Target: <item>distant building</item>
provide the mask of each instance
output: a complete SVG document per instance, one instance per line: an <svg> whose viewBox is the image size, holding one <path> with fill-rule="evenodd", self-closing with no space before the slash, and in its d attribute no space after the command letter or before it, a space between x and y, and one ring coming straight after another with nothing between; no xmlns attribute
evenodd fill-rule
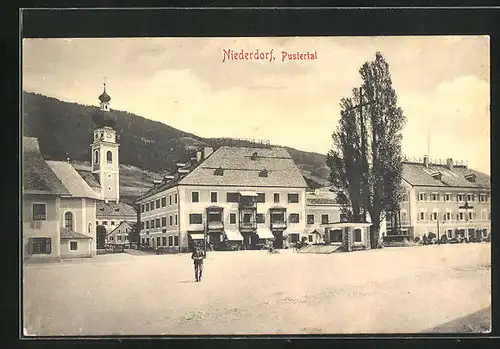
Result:
<svg viewBox="0 0 500 349"><path fill-rule="evenodd" d="M129 240L129 233L134 229L133 224L125 221L122 222L114 229L106 235L106 241L105 239L106 244L115 245L129 245L130 241Z"/></svg>
<svg viewBox="0 0 500 349"><path fill-rule="evenodd" d="M141 242L150 247L165 247L173 251L187 251L196 243L205 241L216 249L228 244L238 248L254 249L272 240L276 248L282 248L300 240L305 231L305 193L307 185L293 160L284 148L265 146L246 147L230 146L221 144L215 151L208 147L201 149L193 156L189 164L179 163L177 173L166 177L137 201L140 206Z"/></svg>
<svg viewBox="0 0 500 349"><path fill-rule="evenodd" d="M339 245L348 250L359 248L370 248L370 231L371 221L368 214L367 223L356 223L348 222L345 216L342 212L341 205L337 203L336 196L329 188L320 188L306 194L306 232L309 243L324 243L334 245ZM380 236L384 235L386 231L385 222L384 218L381 223L380 232Z"/></svg>
<svg viewBox="0 0 500 349"><path fill-rule="evenodd" d="M40 151L37 138L23 137L23 258L28 259L38 259L49 258L53 259L79 257L90 257L96 254L96 241L94 224L95 220L96 204L99 197L87 184L70 164L66 162L44 160Z"/></svg>
<svg viewBox="0 0 500 349"><path fill-rule="evenodd" d="M445 235L449 238L460 237L469 238L474 237L478 238L488 236L491 231L491 181L490 176L469 168L464 162L454 162L451 158L444 161L430 161L428 157L414 161L406 160L403 164L403 185L406 190L398 212L394 213L387 222L388 233L407 235L411 237L421 237L425 234L433 233L440 237Z"/></svg>

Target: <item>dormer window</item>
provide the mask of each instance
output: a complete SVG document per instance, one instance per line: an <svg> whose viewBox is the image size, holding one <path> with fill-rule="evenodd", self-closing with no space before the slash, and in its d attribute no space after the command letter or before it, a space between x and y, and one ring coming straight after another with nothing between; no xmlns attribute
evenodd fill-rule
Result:
<svg viewBox="0 0 500 349"><path fill-rule="evenodd" d="M435 172L434 174L433 172L431 176L435 179L437 180L441 180L442 176L443 175L439 172Z"/></svg>
<svg viewBox="0 0 500 349"><path fill-rule="evenodd" d="M465 177L467 180L471 182L475 182L476 178L476 175L474 174L467 174L469 175L465 175Z"/></svg>
<svg viewBox="0 0 500 349"><path fill-rule="evenodd" d="M256 160L258 156L257 152L254 152L251 156L251 160L255 161Z"/></svg>
<svg viewBox="0 0 500 349"><path fill-rule="evenodd" d="M268 171L265 169L259 172L259 177L267 178L268 176Z"/></svg>
<svg viewBox="0 0 500 349"><path fill-rule="evenodd" d="M215 168L214 175L219 176L223 176L224 172L223 168L221 167L220 167L216 169Z"/></svg>

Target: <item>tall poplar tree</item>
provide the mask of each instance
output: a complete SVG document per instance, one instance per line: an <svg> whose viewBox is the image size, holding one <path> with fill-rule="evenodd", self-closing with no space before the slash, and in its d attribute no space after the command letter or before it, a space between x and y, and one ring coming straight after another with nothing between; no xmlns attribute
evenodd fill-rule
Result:
<svg viewBox="0 0 500 349"><path fill-rule="evenodd" d="M363 81L362 87L363 95L360 100L359 89L354 89L352 98L342 98L341 103L341 116L337 130L332 134L333 146L327 157L327 164L330 169L330 182L337 192L339 202L345 206L344 210L350 212L350 221L357 222L365 220L361 211L366 210L369 214L372 222L370 237L372 249L377 246L380 238L380 224L384 217L385 212L393 212L398 210L402 194L402 133L406 120L401 108L397 106L397 94L393 87L388 65L381 53L377 52L375 60L364 64L359 71ZM355 106L369 102L362 110L364 128L362 126L360 115L361 108ZM363 142L365 147L364 152L362 148Z"/></svg>

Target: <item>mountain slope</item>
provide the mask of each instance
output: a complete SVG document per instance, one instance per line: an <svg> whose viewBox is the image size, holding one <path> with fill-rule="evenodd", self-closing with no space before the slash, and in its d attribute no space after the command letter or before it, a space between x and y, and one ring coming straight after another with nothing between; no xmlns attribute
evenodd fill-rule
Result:
<svg viewBox="0 0 500 349"><path fill-rule="evenodd" d="M72 161L85 162L90 158L90 145L92 141L93 117L99 111L98 107L81 105L74 103L63 102L56 99L28 92L23 92L23 131L24 135L38 138L42 154L48 159L57 160L65 160L68 156ZM188 156L186 147L209 145L214 139L207 139L131 113L117 110L112 110L120 137L120 163L125 166L132 166L135 174L145 170L158 173L175 168L175 163L179 161L186 161ZM305 152L287 147L290 154L306 178L311 187L318 187L326 184L327 171L325 165L325 156L321 154ZM148 182L153 180L150 175Z"/></svg>

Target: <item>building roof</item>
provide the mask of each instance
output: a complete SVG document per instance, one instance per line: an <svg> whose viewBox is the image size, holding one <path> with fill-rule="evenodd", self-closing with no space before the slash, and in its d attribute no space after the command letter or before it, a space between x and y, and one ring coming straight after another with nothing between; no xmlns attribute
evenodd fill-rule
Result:
<svg viewBox="0 0 500 349"><path fill-rule="evenodd" d="M123 202L109 202L107 203L103 201L97 201L96 210L96 218L114 216L114 217L127 216L132 216L136 217L136 210L131 206Z"/></svg>
<svg viewBox="0 0 500 349"><path fill-rule="evenodd" d="M70 192L52 170L43 158L39 148L38 139L30 137L23 137L23 194L38 194L61 195L69 195Z"/></svg>
<svg viewBox="0 0 500 349"><path fill-rule="evenodd" d="M336 194L327 187L317 189L313 192L306 192L306 205L338 205L336 198Z"/></svg>
<svg viewBox="0 0 500 349"><path fill-rule="evenodd" d="M286 149L278 147L268 148L239 147L221 146L204 161L183 178L179 180L179 185L202 185L225 186L270 187L283 187L306 188L307 185L295 163L289 154ZM222 169L223 175L217 175L214 173L216 169ZM260 174L263 170L267 170L267 177L261 177ZM252 159L253 153L257 154L256 158Z"/></svg>
<svg viewBox="0 0 500 349"><path fill-rule="evenodd" d="M62 161L45 161L56 175L68 190L73 197L78 197L96 199L100 199L100 197L87 183L74 168L70 163Z"/></svg>
<svg viewBox="0 0 500 349"><path fill-rule="evenodd" d="M101 102L109 102L111 99L111 97L107 94L106 89L106 84L104 84L104 89L102 94L98 97Z"/></svg>
<svg viewBox="0 0 500 349"><path fill-rule="evenodd" d="M79 174L91 188L101 189L101 184L100 186L99 180L96 174L95 174L90 171L80 169L76 169L76 170Z"/></svg>
<svg viewBox="0 0 500 349"><path fill-rule="evenodd" d="M64 228L61 228L61 233L60 238L63 239L92 239L92 237Z"/></svg>
<svg viewBox="0 0 500 349"><path fill-rule="evenodd" d="M128 229L133 229L133 225L130 223L126 221L122 221L119 225L114 228L113 230L106 234L107 235L114 233L117 229L125 227L125 229L130 228Z"/></svg>
<svg viewBox="0 0 500 349"><path fill-rule="evenodd" d="M445 165L440 165L430 164L427 168L421 163L411 163L405 162L403 165L403 179L413 186L425 186L448 187L484 188L488 190L491 186L491 180L489 175L470 169L463 165L454 166L450 169ZM475 182L470 181L465 177L471 174L475 175ZM437 179L433 177L433 174L438 172L441 174L441 178Z"/></svg>

